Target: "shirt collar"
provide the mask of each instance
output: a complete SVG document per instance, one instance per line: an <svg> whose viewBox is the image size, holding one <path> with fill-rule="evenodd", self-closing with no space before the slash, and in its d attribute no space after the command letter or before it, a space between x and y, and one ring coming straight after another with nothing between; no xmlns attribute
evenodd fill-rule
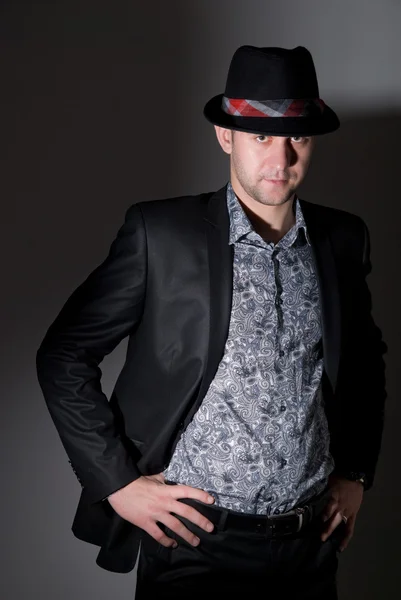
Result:
<svg viewBox="0 0 401 600"><path fill-rule="evenodd" d="M239 241L239 239L248 234L255 231L250 221L240 203L236 195L230 181L227 186L227 195L226 193L228 211L230 220L229 245ZM296 222L294 228L292 228L290 237L288 240L288 245L292 245L298 237L302 228L307 242L310 246L311 244L306 225L299 200L299 198L295 194L294 202Z"/></svg>

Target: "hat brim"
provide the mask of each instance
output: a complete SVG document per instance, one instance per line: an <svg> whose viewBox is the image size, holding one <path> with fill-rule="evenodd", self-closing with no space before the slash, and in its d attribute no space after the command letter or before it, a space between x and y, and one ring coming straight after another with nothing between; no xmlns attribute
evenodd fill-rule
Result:
<svg viewBox="0 0 401 600"><path fill-rule="evenodd" d="M205 105L203 113L207 120L213 124L229 129L237 130L252 133L258 133L279 136L310 136L319 135L332 132L339 128L340 122L336 114L330 107L325 104L324 109L320 116L315 117L242 117L228 114L222 110L221 106L222 102L223 94L220 94L210 99Z"/></svg>

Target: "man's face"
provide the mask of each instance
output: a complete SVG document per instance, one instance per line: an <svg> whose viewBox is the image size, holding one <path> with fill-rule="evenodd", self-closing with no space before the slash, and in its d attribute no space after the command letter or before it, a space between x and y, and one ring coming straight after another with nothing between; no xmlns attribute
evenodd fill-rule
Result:
<svg viewBox="0 0 401 600"><path fill-rule="evenodd" d="M308 169L314 144L314 137L292 137L272 136L235 131L215 126L218 139L224 151L231 155L231 179L234 187L241 198L245 201L244 192L252 199L264 205L277 206L285 203L292 197L296 189L304 179Z"/></svg>

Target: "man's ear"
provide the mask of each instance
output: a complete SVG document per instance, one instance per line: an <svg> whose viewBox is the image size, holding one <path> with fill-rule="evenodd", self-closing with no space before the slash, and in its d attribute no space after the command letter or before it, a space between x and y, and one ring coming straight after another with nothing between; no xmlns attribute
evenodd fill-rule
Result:
<svg viewBox="0 0 401 600"><path fill-rule="evenodd" d="M218 141L224 152L230 155L232 151L233 137L233 131L229 129L214 125Z"/></svg>

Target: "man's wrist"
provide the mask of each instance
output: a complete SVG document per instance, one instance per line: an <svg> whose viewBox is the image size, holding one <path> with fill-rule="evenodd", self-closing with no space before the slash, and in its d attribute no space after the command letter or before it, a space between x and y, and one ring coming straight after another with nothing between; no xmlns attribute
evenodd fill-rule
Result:
<svg viewBox="0 0 401 600"><path fill-rule="evenodd" d="M339 472L333 472L331 476L341 478L363 485L362 486L365 491L367 483L367 478L365 472L349 471L343 471Z"/></svg>

